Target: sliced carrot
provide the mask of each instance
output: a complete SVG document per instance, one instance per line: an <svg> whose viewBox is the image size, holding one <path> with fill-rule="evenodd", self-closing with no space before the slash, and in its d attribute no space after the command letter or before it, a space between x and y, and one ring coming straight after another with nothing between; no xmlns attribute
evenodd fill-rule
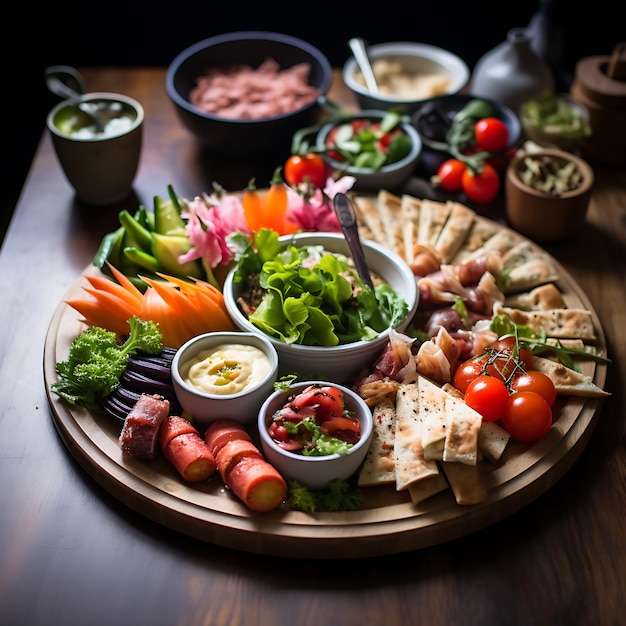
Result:
<svg viewBox="0 0 626 626"><path fill-rule="evenodd" d="M186 419L180 416L168 416L164 423L161 426L159 433L159 443L161 448L164 452L171 441L178 436L184 434L194 433L198 434L198 432L194 425Z"/></svg>
<svg viewBox="0 0 626 626"><path fill-rule="evenodd" d="M122 299L117 295L107 291L103 291L90 287L84 287L83 290L88 294L93 296L97 301L99 306L107 310L112 316L127 320L134 315L139 315L142 309L130 305L126 300Z"/></svg>
<svg viewBox="0 0 626 626"><path fill-rule="evenodd" d="M217 467L224 482L228 485L230 473L237 464L243 459L252 459L263 460L262 454L252 441L241 439L232 439L224 444L217 453L216 458Z"/></svg>
<svg viewBox="0 0 626 626"><path fill-rule="evenodd" d="M141 291L132 282L125 274L116 268L107 261L107 266L115 278L122 287L135 299L139 302L141 302L143 295Z"/></svg>
<svg viewBox="0 0 626 626"><path fill-rule="evenodd" d="M268 512L277 508L285 500L287 493L287 486L286 482L279 472L270 464L264 460L252 458L244 458L235 465L230 472L227 486L252 510L258 512Z"/></svg>
<svg viewBox="0 0 626 626"><path fill-rule="evenodd" d="M66 300L67 304L78 312L82 317L84 322L89 326L97 326L118 334L120 336L127 334L130 330L127 319L115 316L107 309L102 307L98 300L77 298Z"/></svg>
<svg viewBox="0 0 626 626"><path fill-rule="evenodd" d="M252 441L251 436L242 424L233 420L226 419L222 419L211 423L207 428L204 435L205 441L213 453L216 457L223 446L230 441L236 439L240 439Z"/></svg>
<svg viewBox="0 0 626 626"><path fill-rule="evenodd" d="M136 310L140 309L143 295L139 292L139 297L118 283L111 279L102 275L87 275L86 280L90 283L92 287L100 292L110 293L128 304L129 308Z"/></svg>
<svg viewBox="0 0 626 626"><path fill-rule="evenodd" d="M198 482L206 480L215 472L216 468L215 460L207 445L197 433L187 433L179 435L171 440L164 451L166 458L172 463L179 473L186 481L193 482Z"/></svg>

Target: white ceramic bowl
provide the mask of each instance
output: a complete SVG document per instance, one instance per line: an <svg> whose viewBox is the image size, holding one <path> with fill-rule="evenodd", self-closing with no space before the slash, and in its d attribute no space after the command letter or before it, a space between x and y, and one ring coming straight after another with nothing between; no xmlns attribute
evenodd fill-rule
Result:
<svg viewBox="0 0 626 626"><path fill-rule="evenodd" d="M418 75L442 75L447 82L444 89L434 93L429 89L420 94L424 97L403 97L398 95L381 93L374 95L356 78L359 71L354 57L349 57L343 67L342 74L345 85L355 94L359 106L364 109L382 109L387 110L392 107L402 106L407 113L411 113L424 101L436 96L454 94L459 92L467 85L470 75L469 67L460 57L444 49L432 45L412 42L392 42L372 45L368 49L368 54L376 72L377 62L383 59L394 62L398 61L407 73Z"/></svg>
<svg viewBox="0 0 626 626"><path fill-rule="evenodd" d="M347 479L357 471L364 460L371 442L373 431L373 419L371 410L360 396L348 388L332 383L333 387L340 389L344 394L346 408L354 413L361 423L361 438L345 455L307 456L294 452L286 451L275 443L267 431L276 411L285 404L290 396L299 393L312 384L329 385L326 381L306 381L293 384L287 391L275 391L263 404L258 415L258 428L262 449L265 457L283 476L287 480L295 480L314 489L324 488L332 479Z"/></svg>
<svg viewBox="0 0 626 626"><path fill-rule="evenodd" d="M410 121L401 123L401 128L411 141L411 150L405 157L394 163L384 166L378 170L366 169L348 165L324 155L325 160L335 170L340 171L343 175L354 176L356 180L354 190L375 191L382 189L386 189L390 191L400 190L406 183L413 173L419 161L422 149L422 140L416 129ZM352 117L330 122L322 127L316 137L316 148L323 153L325 149L328 136L332 129L339 124L348 123L352 120L367 119L371 121L380 121L384 117L385 111L361 111Z"/></svg>
<svg viewBox="0 0 626 626"><path fill-rule="evenodd" d="M370 341L359 341L332 347L326 346L312 346L297 344L287 344L273 337L269 337L249 321L236 302L242 290L241 284L234 283L235 268L227 275L223 290L226 307L235 324L243 331L261 336L269 339L279 355L279 376L298 374L300 378L306 378L324 380L350 385L361 369L369 366L384 348L389 338L389 330L384 331L376 338ZM418 293L416 279L406 262L395 253L375 242L363 239L362 244L369 269L387 282L408 304L409 314L396 328L400 332L404 331L412 319L418 305ZM282 241L288 241L293 237L296 246L315 245L322 245L326 251L349 255L349 250L344 236L339 233L302 233L291 236L280 237Z"/></svg>
<svg viewBox="0 0 626 626"><path fill-rule="evenodd" d="M176 395L185 412L191 417L194 423L202 428L217 420L227 418L232 419L243 424L250 424L256 421L260 407L268 396L273 392L278 370L278 356L272 344L264 337L258 334L234 332L213 332L194 337L181 346L176 353L172 362L172 380ZM215 348L222 344L241 344L257 348L265 354L269 361L269 372L254 385L237 393L223 394L205 391L185 380L191 362L203 351Z"/></svg>

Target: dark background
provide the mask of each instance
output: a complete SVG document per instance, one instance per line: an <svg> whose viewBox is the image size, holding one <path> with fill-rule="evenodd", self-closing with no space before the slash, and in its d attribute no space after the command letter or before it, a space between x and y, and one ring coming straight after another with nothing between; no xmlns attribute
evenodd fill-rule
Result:
<svg viewBox="0 0 626 626"><path fill-rule="evenodd" d="M118 66L166 67L187 45L217 34L239 30L269 30L288 33L306 40L323 51L333 66L342 66L349 54L346 41L353 36L361 36L371 43L390 41L416 41L440 46L461 56L472 69L482 55L505 40L508 29L527 25L540 3L532 0L514 3L492 0L473 2L469 0L421 0L368 3L319 0L315 3L277 0L252 4L230 0L208 1L179 0L169 3L158 3L142 0L119 2L80 3L71 0L36 9L32 3L13 4L12 19L4 18L2 38L3 60L9 75L5 84L2 176L0 182L0 235L9 221L45 125L46 114L59 100L44 87L43 72L48 65L63 64L77 67ZM558 65L554 67L559 89L568 90L574 75L576 61L587 56L610 55L616 43L626 40L626 28L608 0L589 2L543 1L552 15L562 44L557 49Z"/></svg>

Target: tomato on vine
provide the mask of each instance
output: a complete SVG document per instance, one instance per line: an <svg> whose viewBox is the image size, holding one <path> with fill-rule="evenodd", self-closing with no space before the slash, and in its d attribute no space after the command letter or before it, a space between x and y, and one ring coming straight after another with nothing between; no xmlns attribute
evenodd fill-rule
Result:
<svg viewBox="0 0 626 626"><path fill-rule="evenodd" d="M506 148L509 138L509 133L506 125L500 119L493 117L486 117L477 121L474 127L476 142L477 147L481 150L492 152L499 152Z"/></svg>
<svg viewBox="0 0 626 626"><path fill-rule="evenodd" d="M488 203L495 199L499 192L501 183L499 175L495 168L488 163L484 163L481 171L474 173L469 167L462 173L462 188L469 199L478 203Z"/></svg>
<svg viewBox="0 0 626 626"><path fill-rule="evenodd" d="M321 155L310 152L303 155L293 154L287 160L284 167L284 173L285 181L290 185L297 185L304 182L309 182L318 188L323 189L326 183L328 174L326 163Z"/></svg>
<svg viewBox="0 0 626 626"><path fill-rule="evenodd" d="M513 377L510 384L512 391L518 392L527 391L536 393L544 398L551 408L555 404L557 394L555 386L552 380L546 375L541 372L534 370L531 370L517 374Z"/></svg>
<svg viewBox="0 0 626 626"><path fill-rule="evenodd" d="M458 159L452 158L444 161L439 167L436 175L438 186L445 191L450 192L456 192L461 190L462 184L462 176L467 167L465 163Z"/></svg>
<svg viewBox="0 0 626 626"><path fill-rule="evenodd" d="M519 391L511 396L509 404L500 421L503 428L517 441L530 443L540 440L549 432L552 424L552 409L543 397L537 393L530 391Z"/></svg>
<svg viewBox="0 0 626 626"><path fill-rule="evenodd" d="M466 404L475 410L482 416L483 420L491 422L502 418L509 404L510 395L507 387L503 381L499 378L485 374L483 374L474 379L468 386L465 392L464 397Z"/></svg>

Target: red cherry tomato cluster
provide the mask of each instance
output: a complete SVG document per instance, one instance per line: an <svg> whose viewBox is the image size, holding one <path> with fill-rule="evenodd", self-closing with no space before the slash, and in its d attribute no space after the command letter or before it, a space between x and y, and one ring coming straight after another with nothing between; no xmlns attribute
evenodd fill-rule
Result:
<svg viewBox="0 0 626 626"><path fill-rule="evenodd" d="M509 335L486 349L483 355L469 360L459 366L454 374L453 383L456 388L463 393L466 404L482 415L483 420L495 422L499 420L500 424L515 440L523 442L536 442L548 433L552 424L552 408L556 400L556 389L551 379L542 373L531 369L532 354L529 350L519 347L515 338Z"/></svg>
<svg viewBox="0 0 626 626"><path fill-rule="evenodd" d="M507 127L500 119L493 117L486 117L477 121L474 126L474 145L463 155L458 154L458 158L451 158L443 162L437 171L436 180L438 186L446 192L454 193L463 191L470 200L481 204L493 201L497 196L501 187L501 180L499 170L503 170L506 159L506 150L509 138L509 133ZM477 155L484 156L479 161L475 160Z"/></svg>

